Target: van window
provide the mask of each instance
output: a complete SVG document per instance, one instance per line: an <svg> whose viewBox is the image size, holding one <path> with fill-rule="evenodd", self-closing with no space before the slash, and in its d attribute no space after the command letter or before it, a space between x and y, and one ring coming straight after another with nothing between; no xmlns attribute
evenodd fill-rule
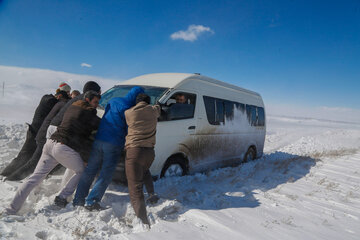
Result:
<svg viewBox="0 0 360 240"><path fill-rule="evenodd" d="M203 97L203 98L205 106L208 122L212 125L218 125L220 124L216 122L215 117L216 113L215 102L215 98L204 96Z"/></svg>
<svg viewBox="0 0 360 240"><path fill-rule="evenodd" d="M224 123L224 112L225 114L224 107L224 101L220 99L215 99L215 122L220 123Z"/></svg>
<svg viewBox="0 0 360 240"><path fill-rule="evenodd" d="M208 122L212 125L220 125L220 122L221 123L225 124L226 120L232 120L234 119L234 115L235 107L239 110L244 113L245 109L245 105L244 104L231 101L207 96L203 96L206 111Z"/></svg>
<svg viewBox="0 0 360 240"><path fill-rule="evenodd" d="M248 120L250 125L252 126L256 126L257 124L257 113L256 106L250 105L246 105L246 109L247 117Z"/></svg>
<svg viewBox="0 0 360 240"><path fill-rule="evenodd" d="M264 108L251 105L246 105L247 118L251 126L264 126L265 124L265 117Z"/></svg>
<svg viewBox="0 0 360 240"><path fill-rule="evenodd" d="M236 105L234 102L225 100L224 101L225 116L226 120L233 120L234 118L234 109Z"/></svg>
<svg viewBox="0 0 360 240"><path fill-rule="evenodd" d="M137 85L117 85L102 94L100 101L99 106L105 108L106 104L113 98L118 97L125 97L130 90ZM165 88L149 86L139 86L144 89L145 93L150 96L151 102L151 104L155 104L158 99L169 89Z"/></svg>
<svg viewBox="0 0 360 240"><path fill-rule="evenodd" d="M265 124L265 117L264 108L260 107L257 107L258 119L258 124L256 125L260 126L264 126Z"/></svg>
<svg viewBox="0 0 360 240"><path fill-rule="evenodd" d="M235 105L237 110L240 111L241 111L242 114L246 113L245 112L245 104L241 103L237 103L236 101Z"/></svg>
<svg viewBox="0 0 360 240"><path fill-rule="evenodd" d="M167 102L165 107L163 108L164 112L159 120L162 121L178 120L185 119L189 119L194 117L195 108L196 102L196 95L194 94L183 92L176 92L171 96Z"/></svg>

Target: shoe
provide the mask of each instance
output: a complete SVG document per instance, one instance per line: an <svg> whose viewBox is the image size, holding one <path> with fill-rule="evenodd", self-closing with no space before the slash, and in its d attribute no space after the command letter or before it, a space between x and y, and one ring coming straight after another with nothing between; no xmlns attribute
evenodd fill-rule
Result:
<svg viewBox="0 0 360 240"><path fill-rule="evenodd" d="M157 194L149 194L149 196L146 201L147 204L156 204L159 200L159 198Z"/></svg>
<svg viewBox="0 0 360 240"><path fill-rule="evenodd" d="M100 211L104 209L97 201L96 203L95 203L91 205L86 205L84 206L86 210L87 209L89 211L95 211L93 210L98 211Z"/></svg>
<svg viewBox="0 0 360 240"><path fill-rule="evenodd" d="M83 207L85 205L85 201L76 201L75 203L75 198L72 203L72 204L74 207L81 206Z"/></svg>
<svg viewBox="0 0 360 240"><path fill-rule="evenodd" d="M65 208L68 203L67 200L59 196L56 196L54 202L56 206L63 208Z"/></svg>

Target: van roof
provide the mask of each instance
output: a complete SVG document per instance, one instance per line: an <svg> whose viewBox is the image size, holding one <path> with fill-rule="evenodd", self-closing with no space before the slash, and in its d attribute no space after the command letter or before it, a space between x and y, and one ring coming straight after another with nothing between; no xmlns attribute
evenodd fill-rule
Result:
<svg viewBox="0 0 360 240"><path fill-rule="evenodd" d="M205 76L197 74L183 73L154 73L152 74L148 74L139 76L122 82L117 85L135 85L152 86L168 88L174 88L183 82L189 79L199 80L210 83L229 88L250 93L256 95L261 96L257 93L234 85L230 84Z"/></svg>

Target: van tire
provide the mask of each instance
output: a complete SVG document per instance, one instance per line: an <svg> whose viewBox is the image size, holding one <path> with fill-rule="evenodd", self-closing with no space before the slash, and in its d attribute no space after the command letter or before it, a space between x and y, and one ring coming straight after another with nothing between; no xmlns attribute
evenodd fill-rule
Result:
<svg viewBox="0 0 360 240"><path fill-rule="evenodd" d="M249 148L246 153L243 160L243 163L247 163L247 162L255 160L256 156L256 152L254 148L255 147L249 147Z"/></svg>
<svg viewBox="0 0 360 240"><path fill-rule="evenodd" d="M174 156L176 157L170 157L165 164L161 172L160 178L167 177L178 176L182 176L187 175L188 171L188 170L185 159L179 156Z"/></svg>

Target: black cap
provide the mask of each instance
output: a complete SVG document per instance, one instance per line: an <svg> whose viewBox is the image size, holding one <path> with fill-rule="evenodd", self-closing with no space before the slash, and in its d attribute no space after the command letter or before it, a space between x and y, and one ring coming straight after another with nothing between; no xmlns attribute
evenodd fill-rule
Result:
<svg viewBox="0 0 360 240"><path fill-rule="evenodd" d="M87 91L92 90L98 93L100 92L101 88L96 82L93 81L89 81L84 85L83 89L83 93L86 93Z"/></svg>

